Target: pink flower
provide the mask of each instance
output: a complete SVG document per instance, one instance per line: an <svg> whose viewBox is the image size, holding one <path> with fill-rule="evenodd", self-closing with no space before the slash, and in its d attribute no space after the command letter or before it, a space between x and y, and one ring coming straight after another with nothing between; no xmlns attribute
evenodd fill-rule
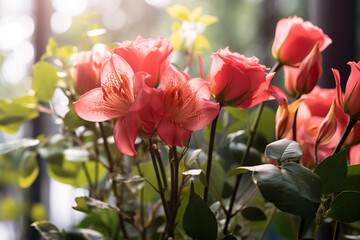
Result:
<svg viewBox="0 0 360 240"><path fill-rule="evenodd" d="M353 146L352 146L349 151L350 166L351 165L353 165L360 164L360 144L357 145Z"/></svg>
<svg viewBox="0 0 360 240"><path fill-rule="evenodd" d="M139 117L138 112L147 107L152 100L152 96L156 96L155 89L150 88L145 84L147 73L135 73L124 59L119 56L114 54L109 60L105 61L101 74L101 88L96 88L82 95L78 101L74 103L74 107L77 114L82 118L88 121L97 122L102 122L114 118L118 118L114 127L114 135L115 143L120 152L130 156L136 154L134 143L138 133L139 125Z"/></svg>
<svg viewBox="0 0 360 240"><path fill-rule="evenodd" d="M219 112L219 104L215 103L210 100L210 93L208 83L199 78L191 79L190 76L169 66L163 74L160 87L163 92L162 103L163 105L164 115L157 128L159 137L169 146L183 146L183 142L191 135L193 131L200 130L212 122Z"/></svg>
<svg viewBox="0 0 360 240"><path fill-rule="evenodd" d="M106 48L104 48L103 51L97 51L93 52L89 51L82 51L77 54L76 67L70 69L71 74L75 81L75 86L78 93L82 94L100 86L100 74L102 66L104 61L111 56L111 52Z"/></svg>
<svg viewBox="0 0 360 240"><path fill-rule="evenodd" d="M257 63L260 61L255 57L247 58L243 55L231 52L227 46L227 48L218 50L218 53L212 53L212 63L210 73L207 78L210 83L210 87L212 94L218 102L220 102L226 106L234 106L242 109L246 109L256 105L257 104L269 100L270 96L269 89L270 82L274 74L265 74L266 67Z"/></svg>
<svg viewBox="0 0 360 240"><path fill-rule="evenodd" d="M163 73L170 63L173 47L170 42L170 41L164 38L154 39L144 39L139 35L135 41L124 41L121 43L117 43L119 47L114 49L113 52L119 55L126 60L131 67L135 73L141 71L149 73L151 76L146 79L146 84L150 87L156 87L158 86Z"/></svg>
<svg viewBox="0 0 360 240"><path fill-rule="evenodd" d="M322 73L322 60L319 48L319 44L316 44L312 50L309 54L301 63L299 68L290 67L288 66L284 66L285 80L285 87L290 96L294 98L299 98L302 94L306 94L310 92L316 84Z"/></svg>
<svg viewBox="0 0 360 240"><path fill-rule="evenodd" d="M330 128L324 132L319 133L320 126L326 121L325 118L334 120L335 118L332 112L330 117L328 115L329 111L335 98L336 90L334 89L322 89L316 86L315 86L313 90L308 94L301 96L303 101L298 109L297 122L297 140L301 145L303 149L303 155L301 159L301 163L306 166L311 168L315 166L314 148L317 136L323 138L322 144L318 146L318 158L319 162L331 155L333 151L340 139L346 127L349 117L341 111L339 104L332 111L336 111L336 123L330 121L332 126L336 129L334 133L332 133ZM292 131L290 131L288 136L292 139ZM333 135L332 136L328 138L329 135Z"/></svg>
<svg viewBox="0 0 360 240"><path fill-rule="evenodd" d="M319 43L319 48L322 52L327 46L331 44L332 40L319 28L310 22L306 21L299 17L295 16L283 19L278 22L276 27L275 36L272 48L272 54L274 58L283 64L293 66L298 65L310 52L318 41Z"/></svg>
<svg viewBox="0 0 360 240"><path fill-rule="evenodd" d="M351 66L351 73L349 77L346 85L345 94L343 95L341 91L340 79L340 75L338 69L332 69L335 78L336 84L337 93L338 101L344 112L352 117L359 119L360 115L360 62L356 63L354 62L350 62L347 64Z"/></svg>

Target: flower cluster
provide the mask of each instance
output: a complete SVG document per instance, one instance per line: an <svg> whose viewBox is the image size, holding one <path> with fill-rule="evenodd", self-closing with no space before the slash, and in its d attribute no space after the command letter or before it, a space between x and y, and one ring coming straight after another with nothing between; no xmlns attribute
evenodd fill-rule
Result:
<svg viewBox="0 0 360 240"><path fill-rule="evenodd" d="M322 60L320 52L324 50L332 41L321 29L295 16L280 20L278 23L272 50L273 56L281 63L288 66L284 66L284 72L285 88L290 96L296 100L292 104L288 105L286 99L286 104L279 106L276 119L276 135L278 139L286 137L297 141L301 144L304 154L301 159L302 164L311 168L315 167L316 159L320 162L331 154L339 142L348 124L350 117L357 117L359 113L359 105L356 96L358 91L359 75L359 64L352 62L349 63L352 70L347 84L345 96L341 96L340 77L337 70L333 68L337 89L322 89L316 86L317 82L321 75L322 69L321 64ZM355 127L351 131L346 142L346 146L353 145L359 143L360 132L357 131L359 123L356 123ZM350 159L350 163L354 163L354 159ZM295 118L296 125L292 126Z"/></svg>
<svg viewBox="0 0 360 240"><path fill-rule="evenodd" d="M134 41L127 41L119 43L119 47L112 50L112 56L104 62L101 72L101 87L95 88L81 96L79 100L74 103L76 113L82 118L88 121L101 122L116 118L118 119L114 128L115 144L122 153L131 156L136 154L134 144L138 133L147 138L158 135L168 146L183 146L183 142L190 136L192 132L204 128L219 114L219 104L210 101L210 90L207 82L199 78L192 78L183 71L173 69L169 64L173 47L168 40L163 38L157 39L145 39L139 37ZM160 84L160 89L155 88Z"/></svg>

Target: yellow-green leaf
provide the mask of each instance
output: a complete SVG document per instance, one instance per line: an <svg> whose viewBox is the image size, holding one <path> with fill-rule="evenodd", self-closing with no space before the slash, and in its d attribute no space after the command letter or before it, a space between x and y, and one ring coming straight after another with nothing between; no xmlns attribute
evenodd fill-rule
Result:
<svg viewBox="0 0 360 240"><path fill-rule="evenodd" d="M32 87L33 89L36 93L36 95L40 101L49 101L52 97L57 86L59 79L58 75L57 74L58 70L53 66L50 64L46 62L39 62L34 66L33 71L33 82Z"/></svg>
<svg viewBox="0 0 360 240"><path fill-rule="evenodd" d="M39 173L39 169L38 164L36 158L36 153L34 152L29 151L25 151L22 157L19 168L19 176L18 183L21 188L27 188L31 186L32 184L36 179Z"/></svg>

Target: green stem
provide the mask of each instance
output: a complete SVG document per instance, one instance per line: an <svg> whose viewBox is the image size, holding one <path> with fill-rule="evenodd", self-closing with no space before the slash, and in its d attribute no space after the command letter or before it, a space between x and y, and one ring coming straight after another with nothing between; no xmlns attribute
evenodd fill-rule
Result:
<svg viewBox="0 0 360 240"><path fill-rule="evenodd" d="M263 240L267 232L268 228L269 228L272 221L275 215L277 208L275 207L272 214L271 215L265 226L265 228L260 239L261 240Z"/></svg>
<svg viewBox="0 0 360 240"><path fill-rule="evenodd" d="M160 171L163 182L164 188L167 189L167 180L166 173L165 171L163 162L157 145L154 145L154 150L157 160L159 164Z"/></svg>
<svg viewBox="0 0 360 240"><path fill-rule="evenodd" d="M351 130L356 123L357 121L358 120L354 118L350 118L347 126L345 131L342 136L338 144L334 150L333 153L334 154L340 151L341 148L344 143L345 143L346 139L348 136Z"/></svg>
<svg viewBox="0 0 360 240"><path fill-rule="evenodd" d="M263 102L259 105L258 110L255 119L251 128L249 132L250 135L248 140L246 149L240 163L241 167L247 158L250 151L251 146L254 139L256 130L265 104L265 102ZM234 205L238 188L240 184L242 174L239 175L237 175L235 185L232 194L228 210L226 213L226 219L224 228L223 233L226 234L228 233L228 228L232 214L233 205ZM271 73L275 72L275 74L277 73L279 69L283 66L280 62L277 62L273 67L270 72Z"/></svg>
<svg viewBox="0 0 360 240"><path fill-rule="evenodd" d="M240 166L243 166L244 163L247 158L250 151L251 146L254 139L255 134L260 118L263 109L265 105L265 102L262 102L259 107L254 121L249 133L250 133L249 140L248 138L247 146L240 163ZM234 205L238 188L240 184L242 174L238 175L237 174L235 185L232 194L228 210L226 215L226 219L224 229L224 234L228 234L228 227L231 219L233 215L232 214L233 205Z"/></svg>
<svg viewBox="0 0 360 240"><path fill-rule="evenodd" d="M213 150L215 139L216 127L220 113L221 109L221 103L220 106L219 113L212 122L211 127L210 137L209 142L209 146L207 163L206 174L206 179L207 185L204 189L204 193L203 198L206 203L207 201L209 188L210 182L211 167L212 163Z"/></svg>
<svg viewBox="0 0 360 240"><path fill-rule="evenodd" d="M305 218L301 218L301 220L298 232L298 238L299 240L302 239L304 230L305 228L305 220L306 220Z"/></svg>
<svg viewBox="0 0 360 240"><path fill-rule="evenodd" d="M293 132L292 130L292 135L293 141L296 141L297 139L297 127L296 129L297 121L298 109L295 111L293 124L292 128Z"/></svg>
<svg viewBox="0 0 360 240"><path fill-rule="evenodd" d="M318 164L318 142L316 142L314 147L315 161L317 167Z"/></svg>
<svg viewBox="0 0 360 240"><path fill-rule="evenodd" d="M104 146L108 161L109 165L110 172L112 173L113 169L113 162L112 157L108 143L104 128L102 123L100 121L99 125L102 137L104 142Z"/></svg>
<svg viewBox="0 0 360 240"><path fill-rule="evenodd" d="M109 171L110 173L114 173L114 166L112 157L107 139L104 128L102 123L100 121L99 126L104 143L104 146L108 161L109 165ZM123 235L123 239L127 240L128 238L127 230L126 230L124 221L123 217L121 213L118 213L118 225L117 229L121 228ZM120 210L120 198L121 198L118 193L117 190L116 182L114 180L112 183L112 189L116 198L117 204L117 208L118 206ZM117 232L114 237L115 237L116 240L118 236Z"/></svg>
<svg viewBox="0 0 360 240"><path fill-rule="evenodd" d="M93 189L93 185L92 184L90 175L85 163L86 162L82 162L81 164L85 174L87 180L89 185L90 190L90 194L92 192L91 190Z"/></svg>
<svg viewBox="0 0 360 240"><path fill-rule="evenodd" d="M170 220L171 220L169 212L167 203L165 198L164 191L162 184L160 175L159 170L157 164L156 158L153 147L152 139L150 137L149 142L149 148L152 161L156 177L158 185L159 191L159 192L164 210L167 224L168 225Z"/></svg>
<svg viewBox="0 0 360 240"><path fill-rule="evenodd" d="M333 240L337 240L339 235L339 233L340 223L337 221L335 221L334 231L333 236Z"/></svg>
<svg viewBox="0 0 360 240"><path fill-rule="evenodd" d="M179 187L178 179L179 175L178 176L179 170L179 163L180 161L177 155L177 151L176 146L172 147L171 148L172 158L170 162L171 166L171 195L170 204L171 220L169 224L167 229L168 233L168 237L170 237L174 238L174 233L176 225L176 218L178 207L179 195L178 191Z"/></svg>

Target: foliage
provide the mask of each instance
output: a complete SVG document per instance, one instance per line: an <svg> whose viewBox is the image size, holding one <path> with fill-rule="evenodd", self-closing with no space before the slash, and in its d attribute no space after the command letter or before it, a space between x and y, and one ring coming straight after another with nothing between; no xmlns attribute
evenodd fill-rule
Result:
<svg viewBox="0 0 360 240"><path fill-rule="evenodd" d="M79 52L75 46L60 46L50 37L44 56L33 67L32 91L28 95L10 100L0 100L0 130L14 134L22 124L39 116L40 112L52 115L61 126L58 133L31 139L22 139L0 144L0 184L14 184L25 189L31 187L39 174L39 161L45 161L48 175L54 180L75 187L88 189L88 196L76 196L74 209L87 215L74 229L63 231L47 220L47 212L43 205L35 203L30 206L10 196L0 198L0 220L16 219L26 211L30 212L34 227L44 239L215 239L254 238L261 233L264 238L270 228L280 236L289 239L304 231L298 223L306 221L315 226L314 239L320 226L325 222L353 223L360 220L360 164L355 164L352 157L360 138L352 128L357 129L357 114L346 115L339 105L335 116L327 116L327 108L322 116L311 116L310 105L302 106L312 99L312 95L302 96L303 92L293 94L298 102L291 108L285 93L269 83L280 68L296 58L295 64L300 63L299 55L313 56L300 51L294 56L288 56L282 47L272 54L280 61L270 72L256 57L249 58L224 48L213 54L213 62L208 77L204 77L201 65L199 76L192 78L187 72L195 54L209 48L209 40L201 35L207 26L217 22L217 17L202 14L201 7L191 11L180 5L167 8L169 15L180 22L174 22L172 39L145 39L138 37L136 41L125 41L111 51L104 44L101 51ZM186 50L188 59L183 72L169 66L173 50ZM59 114L54 106L54 91L58 91L69 101L67 114ZM316 142L319 132L325 131L330 117L335 117L337 121L336 131L329 131L325 141ZM294 17L282 21L297 29L299 36L306 33L292 21L303 22ZM314 44L324 38L328 45L329 38L312 25L311 30L317 38ZM280 105L277 113L265 104L266 100L276 99ZM82 95L78 86L97 86ZM185 31L189 25L201 28L189 33ZM287 39L302 42L289 32ZM288 138L277 139L280 130ZM346 102L346 110L351 111L351 102ZM312 90L312 94L320 91L317 87ZM311 45L314 39L306 35ZM77 59L75 64L69 64L72 59ZM314 46L306 46L310 52ZM78 56L90 56L86 60Z"/></svg>

